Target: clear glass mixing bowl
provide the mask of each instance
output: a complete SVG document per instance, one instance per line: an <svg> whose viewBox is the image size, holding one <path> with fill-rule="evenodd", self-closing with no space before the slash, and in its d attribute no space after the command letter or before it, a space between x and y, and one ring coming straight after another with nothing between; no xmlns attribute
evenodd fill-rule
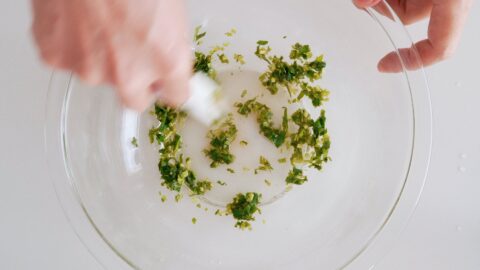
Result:
<svg viewBox="0 0 480 270"><path fill-rule="evenodd" d="M155 150L148 142L146 134L152 121L148 112L140 115L122 108L112 90L106 87L88 88L69 74L56 73L52 76L46 110L46 151L51 174L60 202L76 232L95 257L108 269L337 269L347 267L354 269L367 269L375 263L401 231L415 207L423 187L429 162L431 142L431 112L428 88L423 71L408 71L398 74L381 74L376 69L377 60L387 52L412 45L407 32L393 12L389 18L378 14L373 8L361 13L348 1L307 0L241 1L191 0L188 4L192 27L203 23L208 33L207 41L213 44L225 41L224 33L234 26L238 31L230 50L242 52L248 58L244 70L253 74L261 70L253 59L252 52L258 39L270 40L275 52L284 54L295 41L310 44L315 54L324 53L327 66L321 85L331 90L331 97L326 107L332 142L331 155L333 159L320 174L312 173L309 182L264 207L252 231L240 231L234 227L231 217L219 217L200 209L189 201L162 203L158 195L161 189ZM219 200L240 190L233 189L215 194ZM129 143L133 136L138 138L140 146L136 148ZM384 2L376 6L386 12L392 12ZM194 226L191 222L193 216L199 220ZM203 140L203 134L199 132L198 138Z"/></svg>

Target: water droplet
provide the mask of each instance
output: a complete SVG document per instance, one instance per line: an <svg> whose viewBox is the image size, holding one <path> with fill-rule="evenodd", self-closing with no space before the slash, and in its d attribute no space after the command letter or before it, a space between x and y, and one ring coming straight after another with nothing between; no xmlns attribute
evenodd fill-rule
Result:
<svg viewBox="0 0 480 270"><path fill-rule="evenodd" d="M462 153L458 156L462 159L467 159L467 157L468 157L466 153Z"/></svg>
<svg viewBox="0 0 480 270"><path fill-rule="evenodd" d="M458 232L462 232L463 231L463 227L461 226L457 226L456 229Z"/></svg>
<svg viewBox="0 0 480 270"><path fill-rule="evenodd" d="M461 87L462 85L463 84L459 81L456 81L454 85L457 87Z"/></svg>
<svg viewBox="0 0 480 270"><path fill-rule="evenodd" d="M461 173L465 173L466 172L466 168L462 166L460 166L459 168L458 166L458 171Z"/></svg>

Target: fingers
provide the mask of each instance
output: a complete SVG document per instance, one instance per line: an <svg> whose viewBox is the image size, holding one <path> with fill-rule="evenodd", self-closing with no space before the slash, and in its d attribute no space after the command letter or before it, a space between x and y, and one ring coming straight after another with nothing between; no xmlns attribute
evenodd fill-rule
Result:
<svg viewBox="0 0 480 270"><path fill-rule="evenodd" d="M413 70L420 68L422 64L428 66L449 58L455 51L458 45L461 33L473 0L434 0L428 32L428 38L416 43L415 47L398 50L406 69ZM402 69L402 64L397 54L392 52L381 59L378 65L378 69L383 72L400 72ZM422 63L416 61L417 51Z"/></svg>
<svg viewBox="0 0 480 270"><path fill-rule="evenodd" d="M166 0L160 2L158 9L157 19L154 23L156 31L161 34L156 38L157 44L155 48L157 63L161 72L159 80L154 84L160 101L174 107L176 107L184 103L189 95L189 81L192 74L192 58L187 29L184 1L174 0Z"/></svg>
<svg viewBox="0 0 480 270"><path fill-rule="evenodd" d="M372 7L378 4L382 0L353 0L353 3L359 8L365 8Z"/></svg>
<svg viewBox="0 0 480 270"><path fill-rule="evenodd" d="M432 10L433 4L432 0L387 0L388 3L395 12L402 22L403 24L408 25L414 23L423 19L430 15Z"/></svg>

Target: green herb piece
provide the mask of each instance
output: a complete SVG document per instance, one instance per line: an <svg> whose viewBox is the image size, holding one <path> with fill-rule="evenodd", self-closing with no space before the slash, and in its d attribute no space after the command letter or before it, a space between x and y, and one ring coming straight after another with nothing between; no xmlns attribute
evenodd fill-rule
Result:
<svg viewBox="0 0 480 270"><path fill-rule="evenodd" d="M264 104L256 101L256 97L243 103L236 103L237 111L240 115L247 116L254 111L257 117L257 121L260 126L260 132L277 147L280 147L285 141L287 135L288 129L288 117L287 108L283 108L284 110L281 127L275 129L272 117L273 119L273 114L270 108Z"/></svg>
<svg viewBox="0 0 480 270"><path fill-rule="evenodd" d="M196 195L200 195L211 189L212 185L209 181L198 181L193 171L189 169L190 158L184 158L181 152L182 143L181 136L177 133L176 128L186 116L186 114L175 110L166 106L155 104L154 114L158 122L158 126L150 128L149 135L151 143L156 142L161 148L159 151L159 160L158 167L163 180L161 184L171 190L179 192L184 184Z"/></svg>
<svg viewBox="0 0 480 270"><path fill-rule="evenodd" d="M312 53L309 45L303 45L299 43L297 43L292 46L292 49L290 53L290 59L293 59L291 60L302 58L300 59L306 60L312 57Z"/></svg>
<svg viewBox="0 0 480 270"><path fill-rule="evenodd" d="M329 97L329 91L325 89L323 89L317 86L312 86L306 83L301 83L303 84L300 84L301 91L299 95L294 99L294 102L300 101L303 97L307 96L311 101L311 102L314 107L318 107L322 105L324 101L328 101Z"/></svg>
<svg viewBox="0 0 480 270"><path fill-rule="evenodd" d="M183 197L183 195L179 193L177 194L176 194L174 198L175 198L175 200L177 203L180 202Z"/></svg>
<svg viewBox="0 0 480 270"><path fill-rule="evenodd" d="M219 54L218 57L221 63L228 64L229 62L229 61L226 55L224 54Z"/></svg>
<svg viewBox="0 0 480 270"><path fill-rule="evenodd" d="M259 45L267 45L269 42L265 40L258 40L257 43Z"/></svg>
<svg viewBox="0 0 480 270"><path fill-rule="evenodd" d="M200 45L202 43L202 39L206 36L206 32L201 32L201 28L202 28L201 26L197 26L194 31L194 43L195 41L197 45Z"/></svg>
<svg viewBox="0 0 480 270"><path fill-rule="evenodd" d="M194 72L203 72L207 74L210 74L212 70L212 62L211 55L207 55L201 52L195 52L195 60L193 68Z"/></svg>
<svg viewBox="0 0 480 270"><path fill-rule="evenodd" d="M232 28L229 32L225 33L226 36L231 37L238 32L237 31L235 28Z"/></svg>
<svg viewBox="0 0 480 270"><path fill-rule="evenodd" d="M330 138L326 126L325 110L321 110L320 116L315 120L312 119L308 112L304 109L298 109L291 117L292 121L298 126L297 132L290 135L290 144L293 149L293 153L290 160L293 165L298 164L307 164L311 167L321 170L324 163L330 161L329 153L330 145Z"/></svg>
<svg viewBox="0 0 480 270"><path fill-rule="evenodd" d="M232 174L236 173L235 172L234 169L230 168L225 169L228 170L226 171Z"/></svg>
<svg viewBox="0 0 480 270"><path fill-rule="evenodd" d="M289 173L286 179L286 182L289 184L293 184L300 185L307 181L307 177L304 175L302 170L295 167L289 172Z"/></svg>
<svg viewBox="0 0 480 270"><path fill-rule="evenodd" d="M234 123L232 115L229 115L225 120L220 123L216 129L209 131L208 137L210 141L209 147L204 150L205 155L212 160L210 167L215 168L220 164L231 164L234 160L235 157L230 152L230 147L231 143L235 140L237 133L237 129Z"/></svg>
<svg viewBox="0 0 480 270"><path fill-rule="evenodd" d="M248 94L248 92L245 88L244 90L242 90L240 97L243 98Z"/></svg>
<svg viewBox="0 0 480 270"><path fill-rule="evenodd" d="M228 185L225 183L227 182L221 181L220 180L216 182L218 183L218 184L222 186Z"/></svg>
<svg viewBox="0 0 480 270"><path fill-rule="evenodd" d="M166 202L167 198L165 194L164 196L160 191L159 194L159 195L161 199L162 203Z"/></svg>
<svg viewBox="0 0 480 270"><path fill-rule="evenodd" d="M258 43L255 53L256 56L268 63L268 70L260 75L259 79L264 87L272 94L276 94L280 88L285 88L291 96L296 95L299 91L301 94L292 101L296 102L305 96L310 98L315 106L319 106L327 93L327 91L318 87L314 87L309 84L321 78L321 76L326 65L323 60L323 56L318 56L312 61L311 59L313 56L309 45L304 45L297 43L293 45L289 57L294 62L288 62L281 56L270 56L271 47L266 46L266 42Z"/></svg>
<svg viewBox="0 0 480 270"><path fill-rule="evenodd" d="M219 209L218 209L213 213L218 216L222 216L223 214L221 210Z"/></svg>
<svg viewBox="0 0 480 270"><path fill-rule="evenodd" d="M278 158L278 163L281 163L282 164L287 162L287 159L285 158L280 158L279 160Z"/></svg>
<svg viewBox="0 0 480 270"><path fill-rule="evenodd" d="M201 181L193 181L190 183L187 178L187 185L191 191L193 195L202 195L211 190L213 186L211 182L207 180Z"/></svg>
<svg viewBox="0 0 480 270"><path fill-rule="evenodd" d="M234 54L234 56L233 56L235 61L240 64L243 65L246 63L246 62L243 55L239 54Z"/></svg>
<svg viewBox="0 0 480 270"><path fill-rule="evenodd" d="M256 168L254 172L256 175L258 172L259 171L269 171L273 170L273 168L270 163L264 156L260 156L259 159L259 163L260 163L259 167Z"/></svg>
<svg viewBox="0 0 480 270"><path fill-rule="evenodd" d="M271 186L273 184L267 179L264 180L264 181L267 186Z"/></svg>
<svg viewBox="0 0 480 270"><path fill-rule="evenodd" d="M241 140L240 143L240 145L245 146L249 145L248 144L248 142L244 140Z"/></svg>
<svg viewBox="0 0 480 270"><path fill-rule="evenodd" d="M227 205L227 214L232 214L236 222L235 226L243 230L246 229L251 229L250 221L254 221L255 219L254 215L257 213L261 213L261 211L258 207L261 201L261 194L253 192L248 192L244 194L239 193L234 198L232 202Z"/></svg>
<svg viewBox="0 0 480 270"><path fill-rule="evenodd" d="M197 222L197 220L194 216L191 221L192 221L192 224L196 224Z"/></svg>
<svg viewBox="0 0 480 270"><path fill-rule="evenodd" d="M139 147L138 142L136 137L132 137L131 142L131 143L134 147L138 147L138 145Z"/></svg>
<svg viewBox="0 0 480 270"><path fill-rule="evenodd" d="M198 204L196 204L197 209L198 208L202 208L202 206L199 202Z"/></svg>

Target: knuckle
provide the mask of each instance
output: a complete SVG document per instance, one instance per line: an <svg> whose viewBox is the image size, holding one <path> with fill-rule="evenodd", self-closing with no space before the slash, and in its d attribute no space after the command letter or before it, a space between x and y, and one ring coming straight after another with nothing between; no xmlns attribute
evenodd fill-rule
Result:
<svg viewBox="0 0 480 270"><path fill-rule="evenodd" d="M436 54L439 61L440 60L441 61L446 60L450 58L454 55L456 49L450 46L449 46L447 47L442 48L438 50L437 50Z"/></svg>

